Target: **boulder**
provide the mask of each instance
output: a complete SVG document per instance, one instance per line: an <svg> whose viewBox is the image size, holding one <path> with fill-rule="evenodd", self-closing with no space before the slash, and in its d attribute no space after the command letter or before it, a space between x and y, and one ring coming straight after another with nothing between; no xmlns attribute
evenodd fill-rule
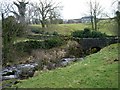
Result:
<svg viewBox="0 0 120 90"><path fill-rule="evenodd" d="M33 76L38 76L39 75L39 71L35 71Z"/></svg>

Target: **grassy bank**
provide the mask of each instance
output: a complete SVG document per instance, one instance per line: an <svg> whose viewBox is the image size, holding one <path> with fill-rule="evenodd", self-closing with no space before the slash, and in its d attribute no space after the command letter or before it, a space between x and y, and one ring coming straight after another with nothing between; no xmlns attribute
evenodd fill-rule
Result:
<svg viewBox="0 0 120 90"><path fill-rule="evenodd" d="M104 48L99 52L85 57L83 61L79 61L75 63L74 63L69 66L62 68L60 68L50 71L39 73L38 76L25 80L21 81L21 83L18 83L15 87L17 86L19 88L42 88L46 87L53 88L117 88L118 86L118 44L113 44L109 46Z"/></svg>

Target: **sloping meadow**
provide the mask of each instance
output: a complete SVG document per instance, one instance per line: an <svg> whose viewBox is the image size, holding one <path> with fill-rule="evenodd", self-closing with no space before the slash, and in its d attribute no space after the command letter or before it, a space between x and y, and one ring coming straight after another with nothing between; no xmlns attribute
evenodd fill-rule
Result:
<svg viewBox="0 0 120 90"><path fill-rule="evenodd" d="M85 57L83 61L79 61L72 64L68 66L63 68L59 68L54 70L42 72L39 72L38 76L33 77L26 80L20 81L21 82L12 87L25 88L43 88L47 87L52 88L118 88L118 52L118 44L113 44L111 45L106 47L100 50L102 51L99 52L94 54L88 55L90 56Z"/></svg>

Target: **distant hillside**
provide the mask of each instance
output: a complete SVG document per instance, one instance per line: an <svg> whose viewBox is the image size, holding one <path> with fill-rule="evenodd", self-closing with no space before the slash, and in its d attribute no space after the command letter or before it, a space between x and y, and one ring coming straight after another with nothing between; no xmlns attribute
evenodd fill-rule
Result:
<svg viewBox="0 0 120 90"><path fill-rule="evenodd" d="M47 29L46 27L46 31L50 32L54 32L55 31L61 34L68 35L72 34L70 33L77 30L84 30L84 28L90 28L91 30L91 24L89 23L78 23L76 24L62 24L50 25ZM115 35L116 34L116 30L114 29L116 29L116 25L114 24L116 24L114 20L110 21L112 20L101 20L98 24L98 26L99 30L97 30L103 33L105 33L109 35ZM42 30L41 27L41 25L30 25L31 29L36 30Z"/></svg>

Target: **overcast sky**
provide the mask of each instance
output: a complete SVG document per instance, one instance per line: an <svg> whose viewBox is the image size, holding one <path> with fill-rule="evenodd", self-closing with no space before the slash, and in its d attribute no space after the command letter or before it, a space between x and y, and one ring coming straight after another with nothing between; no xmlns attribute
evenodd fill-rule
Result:
<svg viewBox="0 0 120 90"><path fill-rule="evenodd" d="M63 10L63 17L66 18L79 18L86 15L88 11L89 8L87 2L89 2L90 0L63 0L64 9ZM104 13L106 13L110 15L113 13L114 7L112 4L113 2L113 0L96 0L97 2L101 3L100 4L104 9ZM95 1L95 0L92 0L91 1Z"/></svg>
<svg viewBox="0 0 120 90"><path fill-rule="evenodd" d="M90 0L55 0L56 1L60 1L62 6L63 6L63 9L61 14L62 14L63 19L75 19L80 18L87 15L88 5L87 7L88 4L86 3L90 1ZM116 5L114 4L113 6L112 3L116 0L96 0L97 2L101 3L100 4L104 9L104 13L106 13L110 15L111 17L114 13L114 12ZM14 1L18 1L16 0L0 0L0 2L3 1L7 1L11 2ZM33 2L38 0L26 0L28 1L32 1ZM92 1L96 1L95 0L91 0Z"/></svg>

